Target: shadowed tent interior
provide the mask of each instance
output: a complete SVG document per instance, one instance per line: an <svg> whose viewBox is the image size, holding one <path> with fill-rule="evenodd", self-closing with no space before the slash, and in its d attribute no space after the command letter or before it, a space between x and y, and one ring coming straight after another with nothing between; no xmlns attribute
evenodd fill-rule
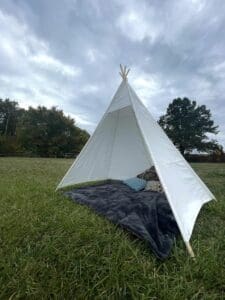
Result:
<svg viewBox="0 0 225 300"><path fill-rule="evenodd" d="M83 149L59 184L57 189L80 183L102 180L112 179L117 180L124 180L135 176L154 165L155 168L180 231L189 252L192 257L194 255L189 242L197 216L203 204L215 198L206 186L190 166L148 111L129 84L127 78L128 71L125 67L121 67L121 71L122 81L108 108L102 118L95 131Z"/></svg>

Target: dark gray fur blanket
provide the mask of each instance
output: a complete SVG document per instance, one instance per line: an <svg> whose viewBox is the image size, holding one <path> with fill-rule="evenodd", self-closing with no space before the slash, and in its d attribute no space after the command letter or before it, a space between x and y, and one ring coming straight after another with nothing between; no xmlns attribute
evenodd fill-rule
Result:
<svg viewBox="0 0 225 300"><path fill-rule="evenodd" d="M157 257L162 259L167 257L171 250L175 237L179 232L176 223L165 195L161 193L149 191L144 191L136 192L126 185L121 182L110 182L104 184L73 189L63 193L68 196L74 201L88 206L94 210L99 214L104 216L112 222L119 225L135 235L136 236L147 241L149 246Z"/></svg>

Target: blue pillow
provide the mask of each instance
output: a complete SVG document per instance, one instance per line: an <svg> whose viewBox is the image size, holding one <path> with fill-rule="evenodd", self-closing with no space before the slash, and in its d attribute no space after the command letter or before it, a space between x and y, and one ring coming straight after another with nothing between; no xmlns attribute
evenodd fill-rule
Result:
<svg viewBox="0 0 225 300"><path fill-rule="evenodd" d="M141 178L133 177L135 178L131 178L123 181L124 185L125 184L131 188L136 191L139 191L144 189L146 185L146 181L143 179L139 179Z"/></svg>

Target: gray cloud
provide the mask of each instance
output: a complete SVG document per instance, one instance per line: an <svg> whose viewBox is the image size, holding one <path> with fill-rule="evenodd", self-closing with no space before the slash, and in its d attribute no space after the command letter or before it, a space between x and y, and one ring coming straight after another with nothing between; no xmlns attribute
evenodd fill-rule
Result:
<svg viewBox="0 0 225 300"><path fill-rule="evenodd" d="M208 1L204 0L160 1L135 1L115 0L106 2L102 0L91 1L67 0L38 0L2 0L0 4L0 34L1 38L0 51L0 79L1 97L8 97L19 100L20 105L26 107L30 105L35 106L39 104L49 106L56 105L75 118L80 126L92 132L111 99L120 81L118 74L118 66L120 62L127 64L131 67L130 82L134 87L155 118L164 113L168 104L173 98L187 96L201 104L206 104L211 110L216 123L220 125L220 132L216 138L225 146L225 125L224 121L225 109L224 83L225 75L225 4L223 0Z"/></svg>

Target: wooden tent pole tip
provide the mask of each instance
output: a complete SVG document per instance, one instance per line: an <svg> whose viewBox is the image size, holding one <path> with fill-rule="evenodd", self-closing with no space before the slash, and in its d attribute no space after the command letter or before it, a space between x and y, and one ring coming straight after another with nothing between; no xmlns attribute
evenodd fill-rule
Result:
<svg viewBox="0 0 225 300"><path fill-rule="evenodd" d="M121 71L119 73L121 76L123 80L127 80L127 76L130 70L130 69L127 68L127 66L122 66L120 63L120 69Z"/></svg>
<svg viewBox="0 0 225 300"><path fill-rule="evenodd" d="M195 255L191 246L190 242L185 242L186 247L189 254L191 258L195 258Z"/></svg>

